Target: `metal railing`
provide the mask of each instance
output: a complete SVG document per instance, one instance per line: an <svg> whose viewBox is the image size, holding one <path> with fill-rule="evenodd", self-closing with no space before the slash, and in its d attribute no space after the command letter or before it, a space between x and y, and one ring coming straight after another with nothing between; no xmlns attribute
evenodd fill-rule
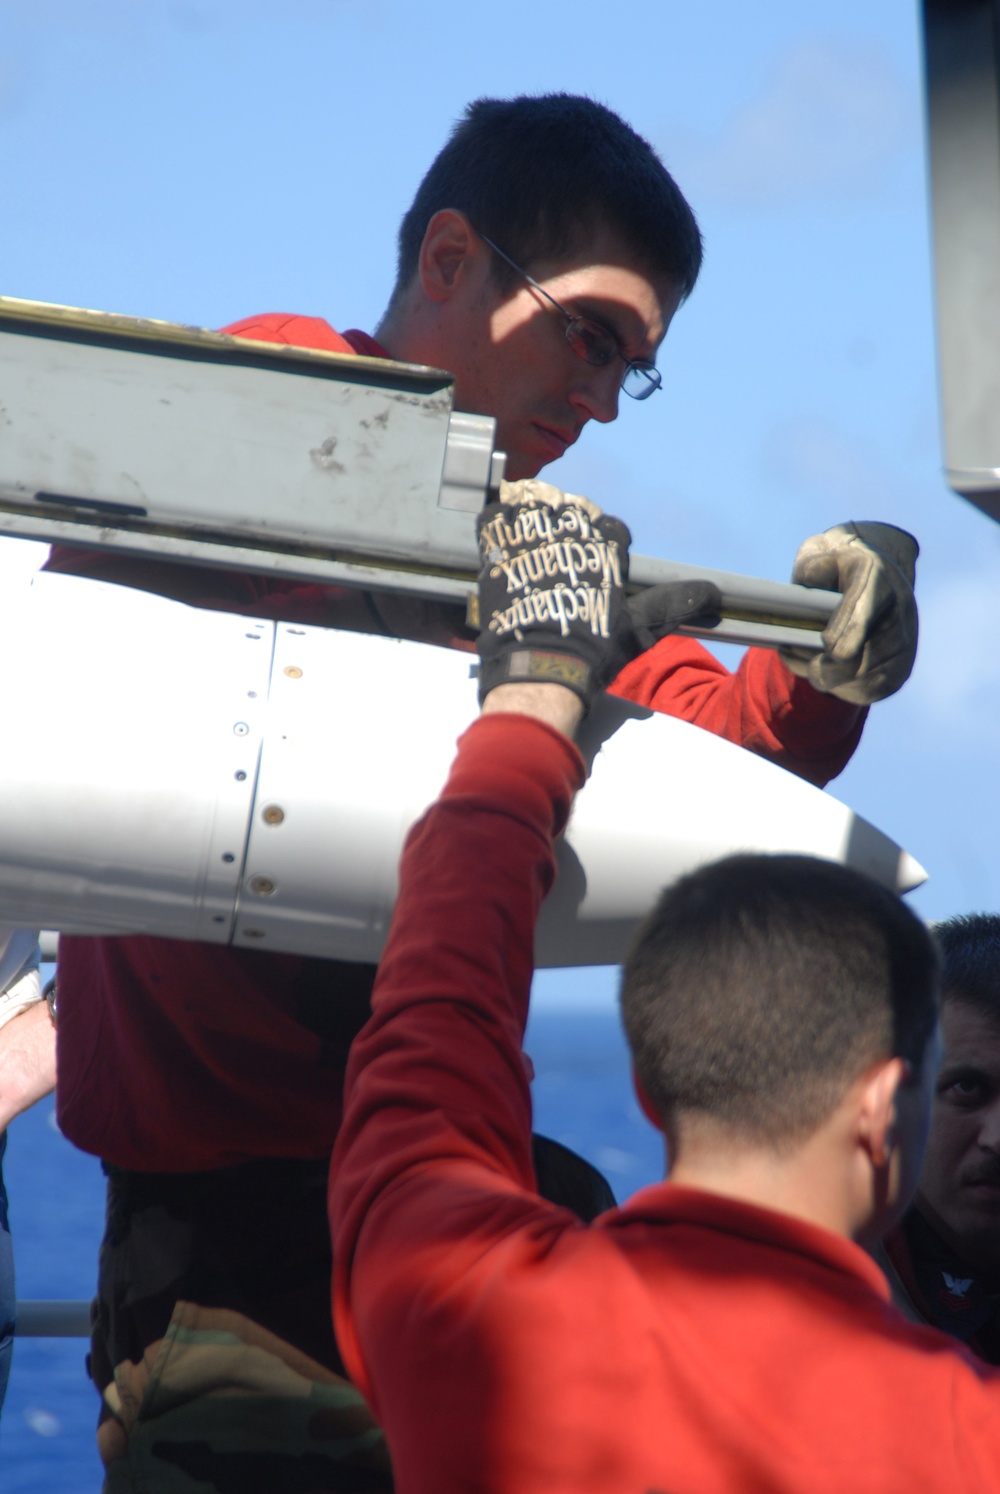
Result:
<svg viewBox="0 0 1000 1494"><path fill-rule="evenodd" d="M27 1299L18 1302L16 1308L15 1334L19 1337L90 1337L90 1300L33 1300Z"/></svg>

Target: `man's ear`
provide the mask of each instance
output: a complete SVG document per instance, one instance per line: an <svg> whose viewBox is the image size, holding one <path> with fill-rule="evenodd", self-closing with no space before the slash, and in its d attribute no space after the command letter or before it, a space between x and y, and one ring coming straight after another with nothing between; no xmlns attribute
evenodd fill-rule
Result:
<svg viewBox="0 0 1000 1494"><path fill-rule="evenodd" d="M474 267L478 268L486 253L486 247L464 214L455 209L444 209L435 213L429 221L422 243L418 263L418 273L421 287L430 300L440 303L450 300Z"/></svg>
<svg viewBox="0 0 1000 1494"><path fill-rule="evenodd" d="M900 1057L895 1057L872 1066L861 1081L857 1119L857 1132L860 1142L868 1152L875 1168L884 1168L889 1162L895 1143L893 1132L897 1116L896 1102L899 1089L910 1075L910 1064Z"/></svg>
<svg viewBox="0 0 1000 1494"><path fill-rule="evenodd" d="M646 1090L633 1065L631 1070L633 1087L642 1112L657 1131L664 1133L664 1124L657 1112Z"/></svg>

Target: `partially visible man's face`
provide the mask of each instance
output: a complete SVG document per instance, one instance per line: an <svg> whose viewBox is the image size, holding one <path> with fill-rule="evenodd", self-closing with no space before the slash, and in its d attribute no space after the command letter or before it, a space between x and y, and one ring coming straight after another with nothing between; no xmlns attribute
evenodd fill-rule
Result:
<svg viewBox="0 0 1000 1494"><path fill-rule="evenodd" d="M561 456L591 418L607 423L616 417L624 363L616 358L605 367L594 367L578 357L566 341L566 319L525 281L498 300L487 286L476 300L463 308L463 319L453 327L454 343L446 366L456 375L455 408L493 416L497 421L496 447L508 455L506 474L510 480L535 476L542 467ZM585 253L557 263L535 263L524 267L570 314L589 317L611 331L626 359L653 360L680 300L678 289L667 277L653 277L641 268L606 229L591 236Z"/></svg>
<svg viewBox="0 0 1000 1494"><path fill-rule="evenodd" d="M916 1203L927 1219L970 1266L983 1274L1000 1278L1000 1025L971 1005L955 999L946 1001L941 1014L945 1056L939 1073L926 1155Z"/></svg>
<svg viewBox="0 0 1000 1494"><path fill-rule="evenodd" d="M928 1037L919 1066L899 1089L896 1096L896 1127L898 1144L893 1160L893 1175L886 1201L888 1212L881 1225L881 1233L898 1222L915 1197L926 1151L932 1118L937 1076L942 1059L943 1043L939 1022Z"/></svg>

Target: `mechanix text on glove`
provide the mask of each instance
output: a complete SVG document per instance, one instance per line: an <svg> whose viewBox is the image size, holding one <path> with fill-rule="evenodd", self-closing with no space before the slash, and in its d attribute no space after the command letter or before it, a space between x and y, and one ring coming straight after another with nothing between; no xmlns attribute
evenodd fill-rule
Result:
<svg viewBox="0 0 1000 1494"><path fill-rule="evenodd" d="M618 672L634 651L618 637L623 612L629 533L621 521L602 515L594 519L582 506L568 502L560 509L530 501L518 504L489 504L478 523L482 568L479 581L481 699L500 683L512 680L562 683L588 703Z"/></svg>

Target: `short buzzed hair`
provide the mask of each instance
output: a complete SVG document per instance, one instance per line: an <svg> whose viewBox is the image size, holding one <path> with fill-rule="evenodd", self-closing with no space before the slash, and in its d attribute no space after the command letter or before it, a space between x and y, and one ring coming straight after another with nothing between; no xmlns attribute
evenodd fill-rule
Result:
<svg viewBox="0 0 1000 1494"><path fill-rule="evenodd" d="M409 284L417 270L420 249L428 223L435 213L449 207L465 213L474 227L525 269L542 260L557 260L584 246L597 224L610 226L647 272L668 276L686 298L695 284L702 259L701 238L693 212L653 148L613 111L587 97L559 93L508 99L482 98L470 104L425 176L400 227L396 296ZM503 288L516 283L516 273L496 255L492 273Z"/></svg>
<svg viewBox="0 0 1000 1494"><path fill-rule="evenodd" d="M661 1120L709 1119L744 1142L783 1150L807 1138L832 1114L848 1088L873 1062L899 1055L919 1068L938 1015L938 954L928 930L895 895L858 872L837 864L802 855L733 855L692 873L667 890L639 933L623 969L621 1006L638 1076Z"/></svg>
<svg viewBox="0 0 1000 1494"><path fill-rule="evenodd" d="M1000 914L977 913L957 916L933 925L933 933L942 954L942 986L945 1001L957 1000L974 1007L1000 1026Z"/></svg>

